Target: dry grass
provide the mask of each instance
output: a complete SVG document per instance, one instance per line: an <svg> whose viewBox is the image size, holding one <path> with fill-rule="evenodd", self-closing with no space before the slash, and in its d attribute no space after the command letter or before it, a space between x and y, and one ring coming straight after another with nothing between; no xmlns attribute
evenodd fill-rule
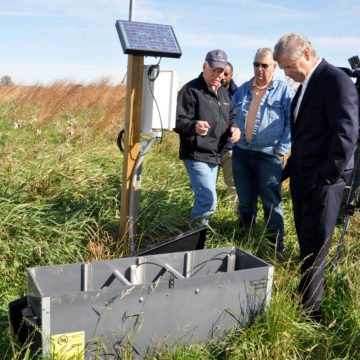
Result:
<svg viewBox="0 0 360 360"><path fill-rule="evenodd" d="M65 81L57 81L47 86L39 85L28 86L20 85L0 86L0 95L1 103L9 103L9 115L13 117L14 121L25 121L30 117L35 118L38 126L55 121L64 116L68 117L74 113L79 114L79 112L87 118L87 125L99 132L104 132L116 124L117 130L123 122L125 103L126 90L125 85L121 84L113 86L109 84L109 80L105 79L99 82L91 83L87 85L72 83Z"/></svg>

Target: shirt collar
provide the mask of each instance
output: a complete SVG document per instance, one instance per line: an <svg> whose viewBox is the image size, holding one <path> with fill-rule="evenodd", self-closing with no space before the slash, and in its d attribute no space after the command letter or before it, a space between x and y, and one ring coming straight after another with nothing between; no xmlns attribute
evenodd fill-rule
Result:
<svg viewBox="0 0 360 360"><path fill-rule="evenodd" d="M272 78L265 88L261 89L260 88L256 86L256 81L254 76L253 79L253 80L251 84L251 88L255 87L256 88L262 90L267 90L267 89L272 87L273 83L273 80L275 79Z"/></svg>
<svg viewBox="0 0 360 360"><path fill-rule="evenodd" d="M302 81L303 86L305 86L306 87L310 80L315 70L321 62L322 60L322 58L319 58L315 65L309 74L303 82Z"/></svg>

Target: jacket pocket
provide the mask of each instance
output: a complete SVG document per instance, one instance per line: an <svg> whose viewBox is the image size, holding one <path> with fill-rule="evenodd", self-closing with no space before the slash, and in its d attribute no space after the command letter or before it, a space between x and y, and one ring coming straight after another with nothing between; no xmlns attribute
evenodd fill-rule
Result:
<svg viewBox="0 0 360 360"><path fill-rule="evenodd" d="M277 100L267 99L266 104L267 104L268 116L270 120L270 121L274 121L280 119L282 114L282 107L281 103Z"/></svg>
<svg viewBox="0 0 360 360"><path fill-rule="evenodd" d="M260 126L259 132L264 132L266 139L266 143L263 145L267 146L276 145L279 141L282 136L283 132L283 126L284 128L283 120L282 107L280 101L268 99L266 102L266 112L262 122Z"/></svg>
<svg viewBox="0 0 360 360"><path fill-rule="evenodd" d="M194 136L190 136L192 137L186 137L182 139L181 143L182 145L182 149L183 153L188 154L190 155L195 153L196 143L196 137Z"/></svg>

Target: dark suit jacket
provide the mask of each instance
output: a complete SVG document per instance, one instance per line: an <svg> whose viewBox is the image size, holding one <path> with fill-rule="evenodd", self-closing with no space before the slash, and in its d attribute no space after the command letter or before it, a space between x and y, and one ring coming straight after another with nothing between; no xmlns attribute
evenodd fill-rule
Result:
<svg viewBox="0 0 360 360"><path fill-rule="evenodd" d="M311 190L321 178L330 180L332 184L342 177L346 178L355 164L353 155L358 136L358 98L356 89L352 81L343 71L328 63L323 59L312 75L304 94L295 123L293 114L298 95L294 97L292 104L292 111L291 130L292 142L291 155L284 170L283 179L291 175L291 182L295 181L304 190Z"/></svg>

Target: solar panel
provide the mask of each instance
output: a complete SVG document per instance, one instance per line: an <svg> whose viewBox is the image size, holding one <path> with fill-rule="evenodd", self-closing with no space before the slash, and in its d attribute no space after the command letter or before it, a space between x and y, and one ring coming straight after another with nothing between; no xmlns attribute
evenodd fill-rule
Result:
<svg viewBox="0 0 360 360"><path fill-rule="evenodd" d="M124 54L129 54L146 56L179 58L182 54L173 29L170 25L166 25L147 23L129 21L117 20L115 25L123 50Z"/></svg>

